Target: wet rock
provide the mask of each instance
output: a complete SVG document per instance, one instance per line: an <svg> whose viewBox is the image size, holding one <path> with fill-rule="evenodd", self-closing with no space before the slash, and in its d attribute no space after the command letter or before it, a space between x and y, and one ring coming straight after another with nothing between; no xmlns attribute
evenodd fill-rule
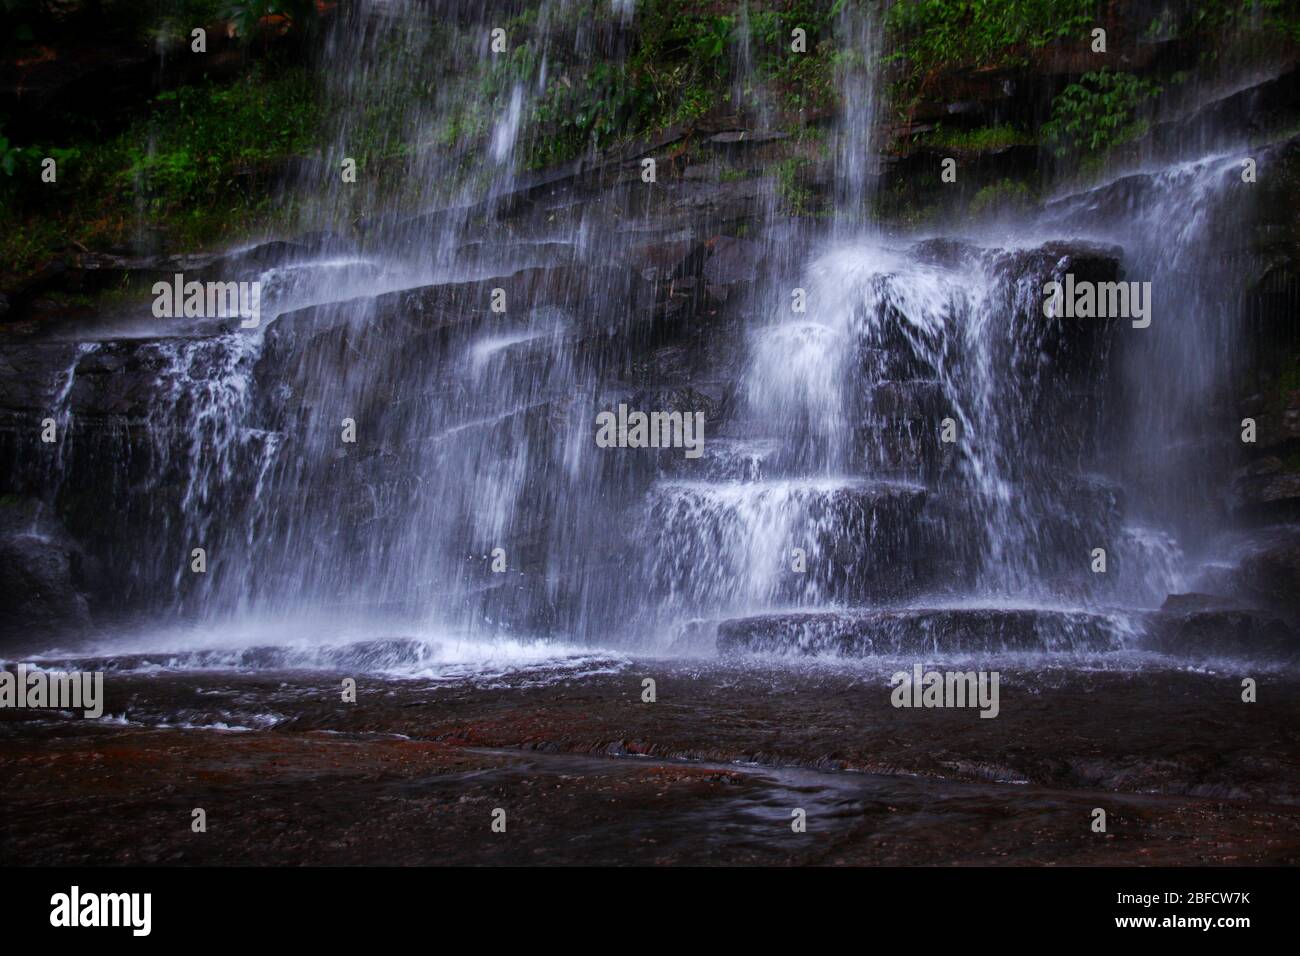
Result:
<svg viewBox="0 0 1300 956"><path fill-rule="evenodd" d="M1300 624L1300 526L1283 526L1263 530L1230 576L1230 583L1238 592L1259 605L1286 618L1293 624Z"/></svg>
<svg viewBox="0 0 1300 956"><path fill-rule="evenodd" d="M6 598L0 605L0 636L22 637L87 626L91 620L83 590L85 565L81 551L38 501L0 497L0 591Z"/></svg>
<svg viewBox="0 0 1300 956"><path fill-rule="evenodd" d="M729 147L747 145L761 145L790 138L788 133L778 131L748 130L733 130L722 132L708 138L707 142L713 145L721 147Z"/></svg>
<svg viewBox="0 0 1300 956"><path fill-rule="evenodd" d="M1280 396L1280 400L1266 405L1258 412L1259 422L1258 447L1260 451L1277 451L1300 442L1300 388Z"/></svg>
<svg viewBox="0 0 1300 956"><path fill-rule="evenodd" d="M1259 459L1241 469L1234 478L1232 489L1232 504L1238 513L1249 517L1276 520L1300 517L1300 473L1289 469L1280 457L1270 455Z"/></svg>
<svg viewBox="0 0 1300 956"><path fill-rule="evenodd" d="M1123 628L1111 617L1080 612L979 608L957 608L840 612L803 612L763 615L722 621L718 627L718 651L724 655L752 653L859 656L906 653L986 652L1014 650L1104 650L1122 646Z"/></svg>
<svg viewBox="0 0 1300 956"><path fill-rule="evenodd" d="M929 480L940 474L949 447L937 440L940 422L951 411L941 383L930 380L880 381L868 375L869 384L861 395L862 406L855 432L855 452L869 471ZM896 359L897 353L892 350L864 350L864 362L873 363L881 352L891 352Z"/></svg>
<svg viewBox="0 0 1300 956"><path fill-rule="evenodd" d="M454 251L455 264L470 273L487 274L507 271L502 268L507 263L514 269L563 265L572 264L576 254L575 246L566 242L542 241L484 241L466 242Z"/></svg>
<svg viewBox="0 0 1300 956"><path fill-rule="evenodd" d="M674 188L675 198L666 217L653 220L658 228L668 230L688 225L703 235L715 234L721 228L732 230L752 226L764 217L769 209L771 198L777 191L776 176L761 176L731 182L711 183L684 180ZM655 215L655 209L647 208L646 215ZM650 195L642 186L640 192Z"/></svg>
<svg viewBox="0 0 1300 956"><path fill-rule="evenodd" d="M976 254L976 249L966 242L944 237L935 237L915 243L910 251L918 260L949 268L959 267Z"/></svg>
<svg viewBox="0 0 1300 956"><path fill-rule="evenodd" d="M779 473L783 447L775 440L719 437L706 439L702 457L694 461L675 456L667 456L660 463L662 475L672 477L691 477L713 481L759 481Z"/></svg>
<svg viewBox="0 0 1300 956"><path fill-rule="evenodd" d="M1198 592L1190 592L1181 594L1170 594L1162 604L1161 611L1170 613L1181 614L1211 611L1231 610L1238 606L1239 602L1235 602L1230 598L1217 595Z"/></svg>
<svg viewBox="0 0 1300 956"><path fill-rule="evenodd" d="M908 420L929 419L944 408L944 395L941 383L931 380L913 381L890 381L870 383L867 387L866 400L872 414L886 418Z"/></svg>
<svg viewBox="0 0 1300 956"><path fill-rule="evenodd" d="M1281 619L1253 609L1235 606L1231 599L1194 593L1170 596L1149 623L1145 643L1147 647L1164 653L1202 658L1245 656L1254 659L1274 659L1291 660L1300 657L1300 644L1294 631Z"/></svg>
<svg viewBox="0 0 1300 956"><path fill-rule="evenodd" d="M905 181L914 177L914 181L906 184L915 194L915 198L942 199L950 189L952 195L966 197L987 186L995 186L1005 181L1024 182L1034 175L1040 155L1039 147L1031 144L1002 144L997 146L974 149L966 147L922 145L896 160L890 169L888 179ZM950 184L942 184L937 174L944 160L949 158L956 159L961 170L956 189ZM950 121L952 116L968 110L969 104L950 104L957 108L957 113L949 114L945 106L945 119Z"/></svg>
<svg viewBox="0 0 1300 956"><path fill-rule="evenodd" d="M270 390L283 381L302 381L309 390L298 398L307 402L311 388L322 389L325 378L344 382L359 363L373 361L384 365L373 372L381 382L398 383L431 374L443 362L461 357L459 350L475 335L521 333L549 326L567 338L601 337L648 329L653 316L653 295L649 285L631 270L615 266L590 268L574 265L521 269L511 274L467 282L437 284L297 310L281 315L267 331L257 376ZM504 291L505 312L495 312L492 307L495 289ZM393 349L398 342L407 344L405 349Z"/></svg>
<svg viewBox="0 0 1300 956"><path fill-rule="evenodd" d="M639 243L631 247L625 258L628 263L638 270L642 277L650 281L660 282L699 277L702 273L707 253L705 244L688 235L680 236L655 241Z"/></svg>
<svg viewBox="0 0 1300 956"><path fill-rule="evenodd" d="M649 541L640 549L652 566L650 575L656 586L676 595L692 607L709 608L736 597L737 587L762 590L761 599L787 606L815 593L828 600L847 601L861 596L892 597L914 588L919 556L913 540L927 494L921 487L890 482L812 482L797 479L756 482L717 482L701 480L697 471L690 479L658 481L650 492L643 524ZM786 527L789 541L807 552L806 573L768 575L752 551L753 528ZM693 462L681 463L680 473L692 474ZM771 554L772 562L783 562L779 550Z"/></svg>
<svg viewBox="0 0 1300 956"><path fill-rule="evenodd" d="M1110 363L1113 334L1123 320L1117 317L1048 317L1044 315L1045 287L1049 281L1064 282L1070 274L1076 283L1110 283L1121 279L1122 250L1118 247L1078 241L1055 241L1033 250L995 252L990 268L1004 280L999 285L1002 301L994 307L1007 315L1015 328L1016 351L1008 356L1012 368L1028 382L1048 373L1065 387L1035 390L1036 414L1053 421L1071 421L1079 417L1069 413L1081 397L1074 390L1095 393L1103 389Z"/></svg>
<svg viewBox="0 0 1300 956"><path fill-rule="evenodd" d="M761 242L724 236L718 236L709 242L710 255L704 267L704 278L710 285L727 286L739 283L752 283L759 277L766 255L766 248Z"/></svg>
<svg viewBox="0 0 1300 956"><path fill-rule="evenodd" d="M734 401L730 383L696 383L692 385L653 387L636 391L628 400L629 408L650 412L679 412L685 415L704 414L706 436L719 430L730 416Z"/></svg>
<svg viewBox="0 0 1300 956"><path fill-rule="evenodd" d="M257 244L247 248L233 251L214 259L202 269L206 276L227 281L250 278L271 267L289 265L306 260L315 255L330 253L342 253L350 248L350 244L330 233L319 233L294 240L273 240Z"/></svg>

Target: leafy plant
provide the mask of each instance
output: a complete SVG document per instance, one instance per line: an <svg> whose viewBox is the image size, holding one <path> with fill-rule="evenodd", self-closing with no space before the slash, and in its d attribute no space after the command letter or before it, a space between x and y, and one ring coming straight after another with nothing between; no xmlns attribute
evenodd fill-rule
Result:
<svg viewBox="0 0 1300 956"><path fill-rule="evenodd" d="M711 64L725 56L735 31L735 18L730 15L705 19L701 27L691 40L689 48L692 56Z"/></svg>
<svg viewBox="0 0 1300 956"><path fill-rule="evenodd" d="M0 133L0 171L2 171L8 176L12 177L18 156L18 150L12 147L7 137Z"/></svg>
<svg viewBox="0 0 1300 956"><path fill-rule="evenodd" d="M886 60L905 63L910 67L910 83L917 84L936 69L961 65L997 66L1025 61L1027 53L1059 38L1084 35L1085 28L1096 21L1101 4L1096 0L899 0L890 9L885 25L898 45Z"/></svg>
<svg viewBox="0 0 1300 956"><path fill-rule="evenodd" d="M259 25L264 19L278 17L283 18L298 27L308 26L316 20L316 8L314 0L243 0L232 5L225 14L233 22L240 37L247 40L255 36Z"/></svg>
<svg viewBox="0 0 1300 956"><path fill-rule="evenodd" d="M810 162L805 158L796 156L784 160L776 165L776 192L786 211L789 215L802 216L811 213L815 194L802 182Z"/></svg>
<svg viewBox="0 0 1300 956"><path fill-rule="evenodd" d="M1087 155L1101 152L1140 134L1144 125L1136 119L1139 107L1148 99L1161 93L1163 88L1129 73L1104 69L1085 74L1078 83L1070 84L1053 101L1051 119L1041 127L1044 140L1059 158L1074 153Z"/></svg>

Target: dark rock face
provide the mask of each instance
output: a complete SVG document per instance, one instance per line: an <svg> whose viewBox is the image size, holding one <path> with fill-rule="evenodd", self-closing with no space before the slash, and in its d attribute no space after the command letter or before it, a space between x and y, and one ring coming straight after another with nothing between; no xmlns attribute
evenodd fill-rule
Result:
<svg viewBox="0 0 1300 956"><path fill-rule="evenodd" d="M709 243L711 254L704 266L704 279L712 286L726 286L738 283L751 283L758 278L766 257L766 246L756 241L720 236Z"/></svg>
<svg viewBox="0 0 1300 956"><path fill-rule="evenodd" d="M1043 288L1047 281L1064 282L1067 275L1073 275L1076 282L1102 283L1115 282L1120 278L1123 252L1119 247L1077 241L1048 243L1032 251L1000 253L994 264L995 271L1006 278L1005 288L1028 294L1023 301L1008 300L1003 307L1032 334L1026 338L1037 346L1038 356L1021 344L1024 360L1015 370L1031 379L1048 366L1054 378L1074 385L1098 389L1103 387L1110 357L1110 344L1118 321L1112 318L1045 317L1042 307L1045 298ZM1037 397L1042 402L1069 393L1068 389L1043 389Z"/></svg>
<svg viewBox="0 0 1300 956"><path fill-rule="evenodd" d="M1257 443L1261 451L1270 452L1279 452L1300 444L1300 390L1295 390L1287 393L1271 407L1263 410L1260 423L1260 432Z"/></svg>
<svg viewBox="0 0 1300 956"><path fill-rule="evenodd" d="M1197 658L1239 656L1251 659L1293 661L1300 659L1300 642L1290 627L1279 618L1251 609L1236 607L1229 600L1201 594L1171 595L1159 612L1153 615L1148 627L1145 644L1149 648L1173 655Z"/></svg>
<svg viewBox="0 0 1300 956"><path fill-rule="evenodd" d="M704 243L687 233L667 236L657 241L638 243L631 248L625 258L629 265L638 269L643 278L657 282L696 279L700 276L708 253Z"/></svg>
<svg viewBox="0 0 1300 956"><path fill-rule="evenodd" d="M1231 577L1231 584L1242 595L1265 609L1285 618L1294 624L1300 623L1300 527L1284 526L1262 531L1256 544L1244 557Z"/></svg>
<svg viewBox="0 0 1300 956"><path fill-rule="evenodd" d="M6 596L0 607L0 636L26 637L89 624L90 616L84 591L90 582L86 560L80 549L37 500L7 498L0 500L0 592Z"/></svg>
<svg viewBox="0 0 1300 956"><path fill-rule="evenodd" d="M14 334L0 355L0 453L9 466L0 479L0 493L40 496L112 580L92 609L113 613L175 605L206 594L214 575L174 575L201 534L211 553L240 554L257 498L248 477L264 473L295 506L268 508L253 542L291 538L293 520L314 521L346 553L362 554L377 541L403 540L428 478L428 461L471 461L487 447L504 456L525 448L533 474L497 544L510 553L510 573L489 578L480 595L484 614L505 626L520 620L539 634L561 624L561 606L580 586L547 562L555 539L574 530L556 509L564 503L559 475L571 427L591 419L576 406L575 379L621 382L617 397L654 408L705 412L710 437L726 418L730 384L700 382L691 349L663 345L688 357L659 384L631 370L630 355L647 356L660 334L656 285L622 264L582 264L566 249L523 244L519 255L468 248L467 257L552 261L473 281L441 284L288 312L275 319L260 345L239 331L209 328L198 338L110 339L82 345ZM199 274L246 275L329 248L329 236L310 241L266 244L220 260L186 263ZM27 563L43 582L68 579L55 550L24 539L5 551L14 588L36 589L14 570ZM650 480L655 464L650 457L620 462L620 470L595 477L612 489ZM498 391L472 388L476 343L487 342L482 369L515 392L504 415ZM292 569L261 564L258 573L268 588L293 588ZM350 448L337 442L342 417L354 419L361 440ZM197 495L221 516L212 526L193 523ZM58 422L58 442L40 442L41 422L51 416ZM85 603L57 598L74 610L65 620L84 623ZM452 538L469 533L457 525L438 530ZM504 313L492 308L496 289L504 293ZM466 569L482 564L482 554L466 554ZM54 615L31 610L32 622Z"/></svg>
<svg viewBox="0 0 1300 956"><path fill-rule="evenodd" d="M1232 490L1232 499L1236 511L1245 517L1259 519L1300 519L1300 473L1289 470L1281 458L1274 456L1267 456L1255 460L1240 470L1235 477Z"/></svg>
<svg viewBox="0 0 1300 956"><path fill-rule="evenodd" d="M858 656L880 654L1114 649L1121 645L1122 631L1113 619L1088 613L1016 609L963 608L772 614L723 621L718 627L718 651L725 655L752 653Z"/></svg>

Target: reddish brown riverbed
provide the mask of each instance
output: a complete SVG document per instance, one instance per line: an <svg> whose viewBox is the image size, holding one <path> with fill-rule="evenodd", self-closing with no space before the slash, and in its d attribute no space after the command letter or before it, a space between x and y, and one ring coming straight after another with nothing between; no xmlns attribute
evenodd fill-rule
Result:
<svg viewBox="0 0 1300 956"><path fill-rule="evenodd" d="M490 682L360 679L358 703L343 704L334 673L205 671L109 673L107 712L114 720L95 722L38 711L0 711L0 854L7 863L366 864L388 863L1271 864L1300 863L1300 680L1260 674L1259 703L1241 703L1238 673L1152 668L1125 671L1053 670L1003 675L999 717L981 720L975 710L895 710L881 675L823 667L634 661L609 673L502 676ZM1093 833L1090 813L1099 806L1108 812L1107 833ZM642 678L656 679L657 702L641 702ZM191 811L206 810L207 833L191 833ZM807 812L807 833L790 829L794 809ZM506 832L490 828L495 808L506 810ZM219 722L252 730L210 729Z"/></svg>

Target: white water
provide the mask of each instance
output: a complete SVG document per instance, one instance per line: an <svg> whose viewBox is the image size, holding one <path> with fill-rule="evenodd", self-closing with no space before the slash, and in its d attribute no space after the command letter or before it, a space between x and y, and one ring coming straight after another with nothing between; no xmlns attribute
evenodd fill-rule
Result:
<svg viewBox="0 0 1300 956"><path fill-rule="evenodd" d="M836 192L840 215L801 271L808 311L793 313L786 288L768 290L780 305L731 347L745 352L736 420L706 443L706 462L691 478L652 478L632 501L618 498L628 484L604 476L591 439L591 412L606 380L639 356L623 337L633 326L627 302L599 276L567 280L561 303L514 311L500 322L479 310L435 347L401 324L432 337L438 318L411 308L386 327L375 297L432 283L509 275L522 265L519 248L461 263L469 212L396 230L388 247L363 255L326 254L259 273L270 303L262 330L161 340L146 346L157 366L150 469L178 503L159 505L165 539L150 550L120 551L146 592L160 578L170 585L169 613L200 626L140 630L77 650L78 655L148 654L159 666L357 668L389 674L446 674L459 668L584 667L606 659L595 647L663 648L686 622L786 609L889 607L1149 608L1186 586L1204 501L1162 452L1190 435L1227 379L1235 319L1207 236L1241 217L1229 192L1236 157L1219 153L1061 197L1024 234L1118 241L1129 275L1154 282L1159 312L1146 335L1123 327L1125 382L1102 383L1078 406L1056 404L1063 390L1040 309L1042 284L1057 264L1021 268L1026 243L972 244L943 251L877 235L863 219L877 163L879 24L844 9L843 33L862 54L841 70L846 111L837 129ZM303 210L304 229L335 225L341 210L391 218L429 210L465 210L509 191L522 177L521 120L545 84L545 47L515 80L490 93L450 85L435 109L401 109L401 86L432 37L415 4L397 4L368 30L333 34L330 57L340 98L374 87L426 148L403 160L412 193L385 206L364 182L348 192L337 182ZM320 305L271 388L257 377L272 331L292 310ZM469 159L429 138L454 117L477 111L494 118ZM611 254L586 216L541 236L598 265ZM384 442L359 464L337 438L345 417ZM340 156L359 133L360 112L340 110L333 138ZM1102 579L1086 567L1092 546L1106 546L1117 570ZM492 548L508 543L509 571L498 579L486 571ZM200 543L212 556L208 574L193 576L185 557ZM1126 493L1121 515L1094 506L1111 484ZM572 3L543 4L542 25L562 22ZM347 461L360 480L342 485L327 463ZM951 417L959 440L944 448L934 426ZM1108 435L1102 418L1114 412L1127 430ZM810 571L792 571L794 549L802 550ZM1114 190L1132 188L1127 208L1117 207ZM747 33L735 54L745 75Z"/></svg>

